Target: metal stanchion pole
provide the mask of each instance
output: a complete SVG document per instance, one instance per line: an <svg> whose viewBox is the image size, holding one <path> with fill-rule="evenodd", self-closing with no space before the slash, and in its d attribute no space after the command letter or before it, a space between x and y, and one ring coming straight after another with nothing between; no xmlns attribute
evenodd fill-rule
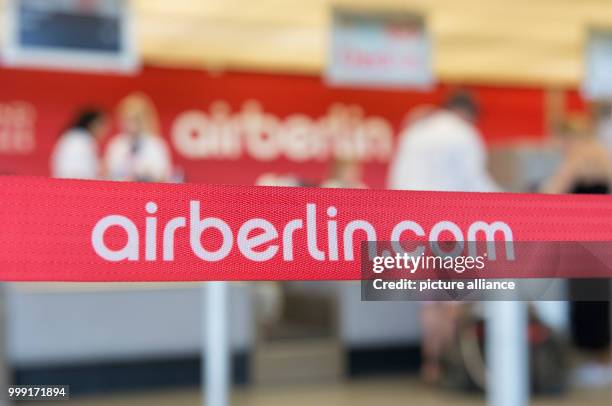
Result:
<svg viewBox="0 0 612 406"><path fill-rule="evenodd" d="M529 384L529 371L527 327L528 322L527 309L527 304L522 302L508 302L500 301L487 303L486 346L488 365L487 388L487 405L492 406L525 406L529 404L530 391Z"/></svg>
<svg viewBox="0 0 612 406"><path fill-rule="evenodd" d="M202 335L204 341L202 359L203 359L202 376L203 404L207 406L229 406L230 378L230 355L229 332L229 282L208 282L203 289L203 302L204 308L202 314L205 319Z"/></svg>

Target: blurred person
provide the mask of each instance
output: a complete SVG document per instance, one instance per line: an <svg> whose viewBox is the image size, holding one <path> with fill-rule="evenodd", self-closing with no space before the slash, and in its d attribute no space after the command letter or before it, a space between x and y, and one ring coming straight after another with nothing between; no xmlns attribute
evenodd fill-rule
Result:
<svg viewBox="0 0 612 406"><path fill-rule="evenodd" d="M120 129L120 133L111 139L106 149L105 162L108 173L110 179L123 181L166 182L171 180L172 172L171 154L166 142L160 135L159 123L157 113L153 103L145 94L135 93L128 96L121 101L117 110Z"/></svg>
<svg viewBox="0 0 612 406"><path fill-rule="evenodd" d="M401 134L396 154L391 166L388 182L390 189L450 191L475 191L484 192L497 191L498 187L488 174L486 166L487 153L483 140L475 124L479 114L479 107L468 92L455 92L437 109L428 108L419 109L416 114L409 115L408 125ZM441 361L443 353L453 340L463 308L458 302L428 302L423 304L422 317L422 352L423 356L422 377L426 382L435 383L442 378Z"/></svg>
<svg viewBox="0 0 612 406"><path fill-rule="evenodd" d="M487 154L483 139L474 124L479 114L479 107L470 95L464 92L457 92L449 97L439 109L432 111L428 110L420 111L416 119L410 120L408 125L401 134L396 154L391 166L388 182L390 189L454 191L496 191L498 187L487 172L486 165Z"/></svg>
<svg viewBox="0 0 612 406"><path fill-rule="evenodd" d="M105 115L101 110L94 108L89 108L78 112L68 130L61 135L55 146L51 156L51 176L58 178L89 179L95 179L101 177L102 172L99 154L99 144L107 128L107 121Z"/></svg>
<svg viewBox="0 0 612 406"><path fill-rule="evenodd" d="M362 170L361 163L356 160L337 160L333 163L332 172L330 178L322 183L320 187L329 188L365 188L367 187L362 180Z"/></svg>
<svg viewBox="0 0 612 406"><path fill-rule="evenodd" d="M598 139L589 133L589 128L581 124L577 119L567 124L563 135L564 159L556 174L544 185L544 191L550 193L595 194L609 194L612 184L610 154ZM591 360L575 371L574 378L575 383L584 386L603 386L612 384L612 371L610 367L610 301L571 301L570 306L570 328L572 340L576 347L588 355ZM584 292L601 297L611 297L612 289L609 280L573 279L569 281L569 296L584 296Z"/></svg>
<svg viewBox="0 0 612 406"><path fill-rule="evenodd" d="M611 165L608 151L598 139L590 134L590 125L582 118L574 118L567 122L562 130L561 138L563 159L562 163L552 178L545 183L542 191L546 193L608 193L610 185Z"/></svg>

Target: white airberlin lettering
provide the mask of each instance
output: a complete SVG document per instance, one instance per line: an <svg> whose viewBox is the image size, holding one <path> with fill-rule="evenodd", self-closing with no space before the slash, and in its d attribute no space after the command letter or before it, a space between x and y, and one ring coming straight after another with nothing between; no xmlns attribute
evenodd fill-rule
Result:
<svg viewBox="0 0 612 406"><path fill-rule="evenodd" d="M259 161L269 161L282 157L295 162L318 161L332 159L355 160L366 162L388 162L393 152L393 129L389 122L382 117L365 115L362 108L356 105L333 104L326 114L317 118L299 114L280 117L265 111L260 103L252 99L244 103L240 110L232 112L229 104L223 101L214 101L209 111L191 110L180 113L173 123L170 137L176 152L190 159L208 159L235 160L247 156Z"/></svg>
<svg viewBox="0 0 612 406"><path fill-rule="evenodd" d="M235 234L229 224L222 219L215 217L201 218L201 201L191 200L189 206L189 224L184 216L172 218L162 228L162 261L173 261L175 257L175 235L188 225L189 243L192 253L203 261L214 262L222 260L228 256L236 243L238 251L249 260L259 262L271 260L281 252L284 261L293 261L295 255L294 234L305 227L306 239L306 250L310 257L318 261L339 261L341 253L344 261L355 261L356 235L367 237L367 241L376 241L378 237L375 227L368 221L360 219L350 220L342 230L338 230L338 209L331 205L321 212L314 202L305 205L305 217L289 220L280 232L272 222L262 218L250 218L240 226ZM509 225L500 221L491 222L476 221L469 225L466 234L455 222L444 220L435 223L427 234L421 225L413 221L400 221L392 230L389 241L409 240L416 238L429 242L434 253L441 256L458 255L463 251L467 235L469 255L476 256L475 240L480 236L484 236L487 242L487 252L490 260L495 260L496 256L494 240L496 236L501 236L505 242L505 255L508 260L514 260L513 234ZM108 261L140 261L140 238L138 228L131 219L120 215L109 215L99 220L92 229L91 242L96 254ZM145 261L156 261L158 253L157 244L160 227L156 216L158 205L154 202L148 202L145 206L146 215L145 222L144 257ZM110 227L121 227L127 236L125 244L118 248L109 248L103 238ZM202 236L213 232L219 236L220 244L213 249L202 246ZM451 249L444 250L438 243L442 234L452 236L455 243ZM324 247L318 239L317 227L325 227L327 239ZM419 255L425 251L425 245L419 245L408 255ZM316 221L323 211L327 216L325 224ZM401 247L396 242L392 249L402 253ZM343 250L338 249L342 240Z"/></svg>

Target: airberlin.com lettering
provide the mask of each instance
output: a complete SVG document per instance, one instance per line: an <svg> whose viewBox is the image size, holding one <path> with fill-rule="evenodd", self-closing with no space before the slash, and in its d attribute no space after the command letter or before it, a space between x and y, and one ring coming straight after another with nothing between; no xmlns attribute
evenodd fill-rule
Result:
<svg viewBox="0 0 612 406"><path fill-rule="evenodd" d="M189 217L173 217L164 224L159 224L159 220L155 215L158 211L158 204L150 200L143 209L146 213L144 236L133 219L119 214L110 214L97 221L91 233L91 242L94 250L100 258L111 262L128 261L174 261L176 251L175 237L178 232L187 232L189 236L189 249L201 261L214 262L223 260L236 248L245 259L257 262L268 261L280 256L285 261L294 261L296 252L307 252L310 257L318 261L355 261L355 250L359 245L355 238L356 232L366 236L368 241L377 241L378 236L375 226L365 219L353 219L339 229L337 219L339 210L334 206L320 207L315 203L304 204L303 216L286 221L280 228L270 220L258 217L249 218L238 226L230 224L220 217L201 217L201 202L193 199L189 204ZM409 238L429 241L432 251L437 255L457 257L458 253L444 251L437 243L442 235L451 235L456 242L468 241L469 256L476 256L476 246L469 243L476 240L478 236L484 236L487 241L493 241L496 236L503 237L506 259L514 260L513 232L509 225L501 221L474 221L464 230L457 223L447 220L440 220L427 230L416 221L405 220L396 224L388 237L388 242ZM105 235L111 227L121 227L127 236L127 241L120 247L109 247L105 242ZM219 246L212 249L203 246L201 237L207 233L215 233L221 237ZM295 247L295 233L305 231L306 237L306 247ZM496 260L495 244L487 245L487 260ZM415 247L417 255L425 249L424 245ZM319 242L319 235L326 235L325 243ZM322 213L327 214L324 220L319 219ZM158 241L163 244L158 251ZM456 248L463 249L459 243ZM140 249L144 245L144 254Z"/></svg>

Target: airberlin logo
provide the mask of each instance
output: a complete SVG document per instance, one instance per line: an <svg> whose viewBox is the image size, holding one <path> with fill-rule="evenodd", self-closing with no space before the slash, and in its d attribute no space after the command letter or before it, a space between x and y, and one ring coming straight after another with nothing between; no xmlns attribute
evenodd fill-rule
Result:
<svg viewBox="0 0 612 406"><path fill-rule="evenodd" d="M178 232L188 232L190 251L201 260L211 262L221 261L229 255L236 246L241 255L251 261L261 262L280 257L285 261L293 261L297 250L305 251L313 259L319 261L354 261L359 244L355 237L357 233L366 236L368 241L377 241L377 230L371 222L359 219L350 221L340 230L338 226L338 209L334 206L325 207L326 219L322 222L317 220L322 211L315 202L305 204L303 217L289 220L280 228L265 218L252 218L233 228L228 222L216 217L201 218L201 202L193 199L189 204L189 221L184 217L173 217L164 226L159 225L157 216L158 206L155 202L148 202L144 209L149 215L145 217L144 261L175 261L175 237ZM465 232L456 223L446 220L439 221L427 230L416 221L405 220L396 224L388 237L388 241L418 240L429 243L436 255L460 255L466 240L469 255L476 256L476 240L483 237L487 243L488 260L496 260L496 237L502 237L501 241L505 242L505 258L514 261L513 233L509 225L500 221L489 222L477 221L470 223ZM123 215L112 214L100 219L93 228L91 235L92 246L98 256L108 261L140 261L142 257L139 229L133 220ZM111 227L121 227L127 236L127 241L120 247L109 247L105 241L105 235ZM207 233L215 233L220 236L220 243L213 249L202 244L202 238ZM451 236L457 244L448 252L439 243L441 236ZM294 242L300 240L295 238L296 233L305 230L305 247L296 247ZM425 249L424 244L416 247L415 255ZM156 246L161 236L161 250ZM318 240L326 240L324 245Z"/></svg>

